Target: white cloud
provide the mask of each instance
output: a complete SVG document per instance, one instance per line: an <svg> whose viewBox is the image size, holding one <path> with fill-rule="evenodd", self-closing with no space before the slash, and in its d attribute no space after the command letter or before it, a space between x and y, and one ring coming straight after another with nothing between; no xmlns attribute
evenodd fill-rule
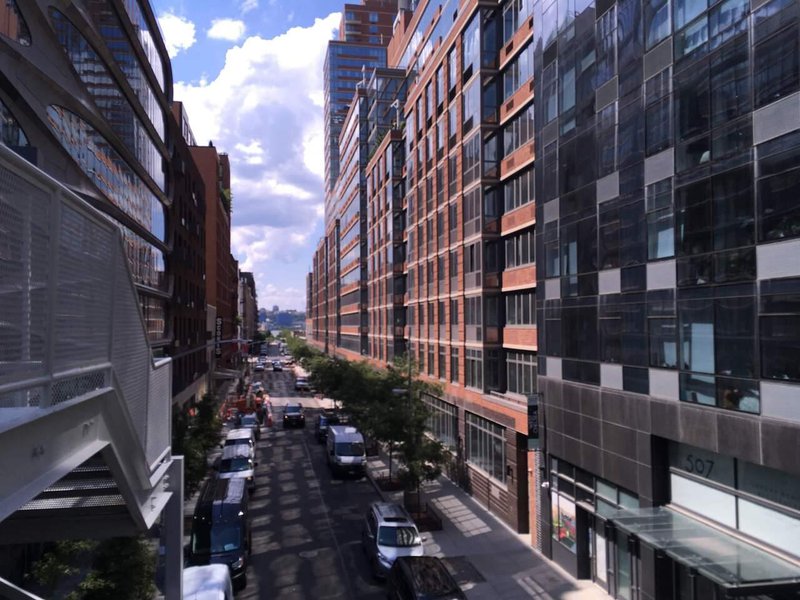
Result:
<svg viewBox="0 0 800 600"><path fill-rule="evenodd" d="M257 8L258 8L258 0L243 0L240 4L240 10L242 14L244 14Z"/></svg>
<svg viewBox="0 0 800 600"><path fill-rule="evenodd" d="M189 49L196 41L195 33L196 31L194 23L183 17L178 16L173 13L162 13L157 17L162 31L166 47L170 58L174 58L180 51Z"/></svg>
<svg viewBox="0 0 800 600"><path fill-rule="evenodd" d="M212 139L216 147L229 153L232 171L233 210L232 251L240 261L240 269L254 272L260 305L305 309L305 276L311 264L313 253L321 233L324 200L323 66L327 44L338 27L341 14L334 13L308 27L295 27L272 39L252 36L227 51L224 66L218 74L196 83L177 82L174 86L174 99L184 101L197 139L204 145Z"/></svg>
<svg viewBox="0 0 800 600"><path fill-rule="evenodd" d="M208 37L214 39L236 42L244 36L246 28L244 21L233 19L214 19L210 28L207 32Z"/></svg>

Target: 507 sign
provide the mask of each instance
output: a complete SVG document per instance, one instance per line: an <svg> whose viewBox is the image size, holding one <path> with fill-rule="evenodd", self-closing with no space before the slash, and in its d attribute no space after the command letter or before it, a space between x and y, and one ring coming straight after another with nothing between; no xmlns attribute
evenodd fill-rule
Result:
<svg viewBox="0 0 800 600"><path fill-rule="evenodd" d="M710 477L715 464L713 460L694 456L693 454L688 454L681 465L683 469L689 473L697 475L706 478Z"/></svg>

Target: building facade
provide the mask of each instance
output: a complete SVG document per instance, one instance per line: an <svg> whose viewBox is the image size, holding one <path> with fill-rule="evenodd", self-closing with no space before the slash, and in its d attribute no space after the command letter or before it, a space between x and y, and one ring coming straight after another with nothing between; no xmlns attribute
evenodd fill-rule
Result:
<svg viewBox="0 0 800 600"><path fill-rule="evenodd" d="M239 337L242 341L242 351L249 351L249 345L254 338L257 331L258 321L257 295L255 281L252 272L248 272L240 271L239 276L238 301L239 305L239 327L240 325Z"/></svg>
<svg viewBox="0 0 800 600"><path fill-rule="evenodd" d="M800 556L800 515L800 406L800 336L799 185L800 27L796 2L689 2L681 0L602 0L565 5L547 0L534 0L534 53L538 283L539 387L544 410L545 488L542 494L543 551L578 577L592 578L619 599L752 597L767 598L797 597Z"/></svg>
<svg viewBox="0 0 800 600"><path fill-rule="evenodd" d="M171 149L168 126L172 89L170 61L149 3L137 1L23 2L8 1L0 13L0 109L3 119L3 142L115 220L123 233L128 260L139 294L141 308L154 354L163 354L171 343L169 308L171 278L166 269L169 241L166 215L173 200L168 184Z"/></svg>
<svg viewBox="0 0 800 600"><path fill-rule="evenodd" d="M169 229L172 246L167 267L173 278L172 294L170 309L173 337L169 352L173 359L173 403L180 405L191 405L202 397L207 390L207 377L209 366L207 352L207 311L205 278L206 268L205 226L206 192L202 177L192 157L190 148L195 142L183 103L173 102L169 127L173 151L171 162L171 188L173 201L170 210Z"/></svg>
<svg viewBox="0 0 800 600"><path fill-rule="evenodd" d="M214 366L211 372L219 376L225 376L219 369L230 369L239 365L238 330L237 322L238 310L238 264L231 254L230 241L232 198L230 183L230 165L227 154L219 153L210 141L208 146L193 146L190 150L204 183L206 194L205 198L206 246L205 258L206 268L207 338L211 343L207 349L209 364Z"/></svg>
<svg viewBox="0 0 800 600"><path fill-rule="evenodd" d="M452 0L400 8L388 50L389 69L376 69L354 95L340 141L341 170L333 194L341 209L332 204L327 234L315 256L311 308L315 342L329 351L350 358L366 358L383 367L396 355L409 353L417 362L423 377L442 385L442 396L425 398L432 412L431 432L451 450L456 468L451 476L518 532L529 532L536 509L528 492L528 471L537 459L528 450L528 403L536 387L536 341L534 224L531 20L528 5L490 6ZM360 208L349 200L355 193L354 163L344 168L354 141L366 126L366 165L362 169ZM339 333L359 336L333 335L348 317L356 329ZM359 270L359 297L349 276Z"/></svg>
<svg viewBox="0 0 800 600"><path fill-rule="evenodd" d="M344 9L337 40L329 42L324 63L325 183L326 198L325 203L326 227L330 216L336 212L335 201L332 192L339 175L339 138L356 86L364 77L365 70L386 66L386 46L389 42L393 19L397 11L397 0L365 0L360 4L346 4Z"/></svg>

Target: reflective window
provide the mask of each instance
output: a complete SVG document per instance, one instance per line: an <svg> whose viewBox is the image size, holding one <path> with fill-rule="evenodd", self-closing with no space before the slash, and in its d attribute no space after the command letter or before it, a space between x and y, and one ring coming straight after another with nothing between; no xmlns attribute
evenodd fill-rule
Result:
<svg viewBox="0 0 800 600"><path fill-rule="evenodd" d="M165 258L163 252L126 227L120 226L123 236L124 245L134 282L141 285L165 291L167 287L165 272Z"/></svg>
<svg viewBox="0 0 800 600"><path fill-rule="evenodd" d="M530 394L536 392L536 382L537 360L536 354L529 352L507 352L506 357L506 374L507 388L509 392L521 394Z"/></svg>
<svg viewBox="0 0 800 600"><path fill-rule="evenodd" d="M166 313L165 300L140 295L140 304L148 337L151 342L157 342L166 338Z"/></svg>
<svg viewBox="0 0 800 600"><path fill-rule="evenodd" d="M154 91L116 13L106 0L93 0L88 4L91 15L98 27L119 66L125 74L129 83L134 91L161 139L164 140L164 115L158 102Z"/></svg>
<svg viewBox="0 0 800 600"><path fill-rule="evenodd" d="M92 127L76 115L59 106L49 106L48 111L48 123L61 143L92 181L110 201L159 240L165 240L165 218L164 207L158 199L104 138Z"/></svg>
<svg viewBox="0 0 800 600"><path fill-rule="evenodd" d="M458 435L458 410L456 406L441 400L428 394L423 394L422 399L426 404L430 412L428 419L428 428L435 438L444 444L448 449L452 450L456 449ZM442 347L440 347L440 361L443 360Z"/></svg>
<svg viewBox="0 0 800 600"><path fill-rule="evenodd" d="M482 350L469 348L465 348L465 385L473 388L483 389L483 354Z"/></svg>
<svg viewBox="0 0 800 600"><path fill-rule="evenodd" d="M123 4L139 39L141 45L162 90L166 90L165 85L164 68L161 57L156 46L155 39L161 36L157 29L154 33L146 20L139 0L123 0Z"/></svg>
<svg viewBox="0 0 800 600"><path fill-rule="evenodd" d="M668 36L671 30L670 13L670 5L669 0L647 0L643 1L644 9L646 51L652 48Z"/></svg>
<svg viewBox="0 0 800 600"><path fill-rule="evenodd" d="M536 324L535 299L535 291L529 291L527 292L510 293L505 295L506 321L506 326L531 326Z"/></svg>
<svg viewBox="0 0 800 600"><path fill-rule="evenodd" d="M87 41L62 13L51 8L50 15L59 40L81 79L93 97L101 113L129 150L136 156L160 189L165 190L165 180L162 157L140 120L120 89L106 66Z"/></svg>
<svg viewBox="0 0 800 600"><path fill-rule="evenodd" d="M484 471L492 478L502 483L506 481L505 438L505 428L491 421L470 413L465 413L466 455L467 461L472 465Z"/></svg>
<svg viewBox="0 0 800 600"><path fill-rule="evenodd" d="M13 149L30 145L28 139L18 122L4 103L0 100L0 141L7 146Z"/></svg>
<svg viewBox="0 0 800 600"><path fill-rule="evenodd" d="M19 11L16 0L7 0L4 7L0 7L0 34L15 41L24 46L30 46L32 42L30 32L26 23Z"/></svg>

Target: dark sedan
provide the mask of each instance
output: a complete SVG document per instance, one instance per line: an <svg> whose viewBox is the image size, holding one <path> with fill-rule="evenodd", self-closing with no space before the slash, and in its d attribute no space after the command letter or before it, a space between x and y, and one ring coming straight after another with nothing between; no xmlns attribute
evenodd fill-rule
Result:
<svg viewBox="0 0 800 600"><path fill-rule="evenodd" d="M287 404L284 410L283 419L283 428L292 427L305 427L305 417L302 405L298 403L296 404Z"/></svg>

